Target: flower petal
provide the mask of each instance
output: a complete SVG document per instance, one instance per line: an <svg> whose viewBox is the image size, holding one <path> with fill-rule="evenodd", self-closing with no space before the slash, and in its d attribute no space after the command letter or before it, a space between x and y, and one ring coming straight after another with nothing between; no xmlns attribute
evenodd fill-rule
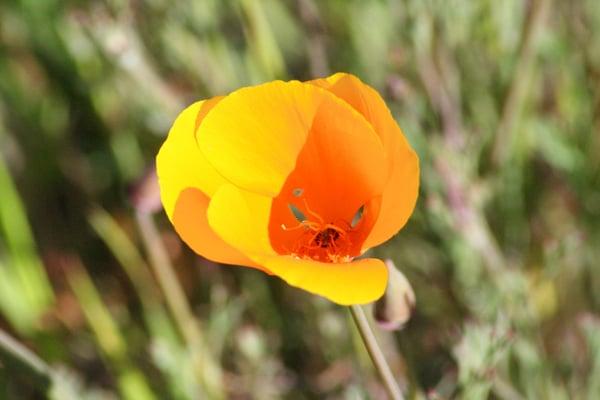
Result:
<svg viewBox="0 0 600 400"><path fill-rule="evenodd" d="M389 180L383 192L378 219L369 236L363 245L365 249L385 242L399 231L405 224L412 213L418 196L419 176L419 165L417 156L410 146L398 125L393 118L384 101L376 91L351 74L337 73L327 78L311 81L312 84L325 88L349 104L366 118L380 137L384 146L390 170Z"/></svg>
<svg viewBox="0 0 600 400"><path fill-rule="evenodd" d="M349 104L357 111L365 117L368 122L372 125L375 132L379 135L386 150L386 156L391 166L393 151L397 142L401 142L402 145L409 146L399 127L393 118L386 104L377 91L365 84L359 79L351 74L341 73L337 73L327 78L311 81L311 83L324 88Z"/></svg>
<svg viewBox="0 0 600 400"><path fill-rule="evenodd" d="M210 195L214 193L218 187L226 182L212 167L198 148L196 137L197 128L208 113L223 97L216 97L209 100L196 102L180 113L171 130L157 157L157 172L159 180L161 199L167 214L181 238L197 253L213 261L222 263L258 267L255 263L220 239L209 227L206 215Z"/></svg>
<svg viewBox="0 0 600 400"><path fill-rule="evenodd" d="M364 241L376 220L378 209L370 207L371 200L381 195L388 179L388 169L381 141L370 125L364 118L345 103L332 97L324 99L315 116L305 144L299 154L295 168L286 180L282 190L274 200L271 212L270 235L273 246L281 254L293 252L299 237L306 234L305 230L289 229L299 224L290 211L290 205L303 212L308 220L323 223L330 223L350 232L344 251L353 256L359 255ZM361 225L351 230L353 218L362 206L365 211Z"/></svg>
<svg viewBox="0 0 600 400"><path fill-rule="evenodd" d="M200 128L199 137L200 147L211 163L224 177L237 186L250 191L273 197L279 193L286 179L295 166L297 157L305 142L315 115L324 99L336 99L332 94L316 86L293 81L289 82L275 81L257 86L240 89L226 97L206 118Z"/></svg>
<svg viewBox="0 0 600 400"><path fill-rule="evenodd" d="M298 259L291 256L268 257L263 264L269 271L285 280L288 284L324 297L340 305L363 304L375 301L383 295L387 284L387 269L383 261L376 259L360 259L353 262L337 264L316 262L312 260Z"/></svg>
<svg viewBox="0 0 600 400"><path fill-rule="evenodd" d="M387 283L387 268L380 259L363 259L348 263L338 264L299 259L290 256L276 254L270 243L267 226L269 218L271 198L239 189L233 185L223 185L211 200L207 213L210 225L216 233L269 272L282 278L291 285L325 297L339 304L364 304L375 300L383 294Z"/></svg>
<svg viewBox="0 0 600 400"><path fill-rule="evenodd" d="M187 188L181 192L176 202L173 215L173 224L177 232L190 248L192 248L195 252L208 259L219 263L248 266L263 269L240 252L227 244L211 229L208 223L206 211L211 200L201 190L194 188Z"/></svg>
<svg viewBox="0 0 600 400"><path fill-rule="evenodd" d="M363 245L363 249L367 249L378 245L388 240L398 232L406 223L413 212L417 200L419 188L419 161L415 152L409 147L397 145L395 150L394 161L391 175L381 197L381 201L378 218L369 235Z"/></svg>
<svg viewBox="0 0 600 400"><path fill-rule="evenodd" d="M209 100L200 101L191 105L181 112L175 121L157 156L156 162L162 203L170 220L172 221L176 201L183 190L189 187L198 188L210 197L216 190L225 181L208 162L198 147L196 140L196 130L210 110L223 98L216 97Z"/></svg>
<svg viewBox="0 0 600 400"><path fill-rule="evenodd" d="M272 255L276 254L271 246L268 233L268 225L271 203L271 198L240 189L230 183L222 186L212 198L207 211L208 221L212 229L226 242L251 258L256 255Z"/></svg>

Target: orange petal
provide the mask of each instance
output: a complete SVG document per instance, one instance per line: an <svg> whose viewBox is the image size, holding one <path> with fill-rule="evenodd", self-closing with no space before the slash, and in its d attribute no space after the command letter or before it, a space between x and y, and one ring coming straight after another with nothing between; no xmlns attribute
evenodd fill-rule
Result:
<svg viewBox="0 0 600 400"><path fill-rule="evenodd" d="M376 246L388 240L393 236L406 224L414 209L418 195L419 187L419 161L415 152L409 147L398 145L395 150L394 161L391 175L382 195L378 218L369 235L363 244L363 248L366 249Z"/></svg>
<svg viewBox="0 0 600 400"><path fill-rule="evenodd" d="M261 85L241 89L226 97L205 119L199 130L199 144L207 158L224 177L237 186L250 191L273 197L279 193L286 179L295 166L297 157L305 142L312 125L314 117L322 102L327 99L340 102L332 94L316 86L293 81L289 82L275 81Z"/></svg>
<svg viewBox="0 0 600 400"><path fill-rule="evenodd" d="M374 223L377 216L376 210L369 207L363 215L369 217L370 224L362 223L357 230L351 228L354 216L361 207L369 204L373 198L380 196L388 179L388 169L381 141L368 122L359 114L346 104L332 97L324 99L315 115L308 138L298 157L295 168L287 179L279 195L274 199L271 214L270 232L272 244L280 254L295 252L299 236L307 234L303 229L287 229L299 225L289 208L292 205L303 212L308 220L324 223L330 223L350 232L350 237L345 242L343 251L347 255L356 256L360 254L362 244Z"/></svg>
<svg viewBox="0 0 600 400"><path fill-rule="evenodd" d="M196 130L208 112L223 98L217 97L212 99L196 102L182 111L175 121L169 133L158 154L156 161L162 203L170 220L172 221L175 205L180 193L186 188L191 187L198 188L210 197L216 190L225 181L208 162L198 147L196 139Z"/></svg>
<svg viewBox="0 0 600 400"><path fill-rule="evenodd" d="M341 73L337 73L327 78L311 81L311 83L324 88L346 102L367 119L371 124L376 133L379 135L386 150L386 156L391 164L391 158L393 149L398 141L405 145L408 145L400 129L391 114L386 104L377 91L365 84L359 79L351 74Z"/></svg>
<svg viewBox="0 0 600 400"><path fill-rule="evenodd" d="M351 74L337 73L325 79L311 81L312 84L325 88L349 104L366 118L380 137L384 146L390 172L389 179L382 196L380 207L379 216L369 236L363 245L365 249L379 244L386 241L394 235L403 227L413 211L418 194L419 178L419 170L418 157L412 149L391 114L384 101L376 91Z"/></svg>
<svg viewBox="0 0 600 400"><path fill-rule="evenodd" d="M181 192L176 202L173 215L173 224L177 232L187 245L197 253L208 259L216 262L228 264L249 266L261 269L260 267L237 250L227 244L219 237L215 233L209 226L206 213L210 200L203 192L195 188L187 188Z"/></svg>
<svg viewBox="0 0 600 400"><path fill-rule="evenodd" d="M340 264L324 263L311 260L299 259L289 256L277 256L265 259L264 264L267 269L284 280L291 285L310 292L327 298L332 301L341 305L363 304L375 301L383 295L387 284L387 269L384 263L378 259L360 259L353 262Z"/></svg>

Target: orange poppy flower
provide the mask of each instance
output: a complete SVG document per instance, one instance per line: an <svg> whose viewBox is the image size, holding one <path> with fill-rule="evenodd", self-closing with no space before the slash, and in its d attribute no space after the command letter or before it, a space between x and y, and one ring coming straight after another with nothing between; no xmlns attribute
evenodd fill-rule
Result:
<svg viewBox="0 0 600 400"><path fill-rule="evenodd" d="M368 249L386 241L402 228L412 213L418 193L419 177L418 159L378 93L352 75L339 73L327 78L307 82L277 81L240 89L228 95L194 103L179 115L157 157L157 167L162 201L167 214L179 235L197 253L216 262L257 268L282 278L291 285L325 297L342 305L367 303L379 299L387 286L387 268L381 260L370 258L354 259Z"/></svg>

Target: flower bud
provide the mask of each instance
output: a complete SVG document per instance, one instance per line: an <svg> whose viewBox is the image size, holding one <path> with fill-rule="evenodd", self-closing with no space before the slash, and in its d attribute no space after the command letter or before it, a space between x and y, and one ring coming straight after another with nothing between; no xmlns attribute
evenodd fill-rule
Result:
<svg viewBox="0 0 600 400"><path fill-rule="evenodd" d="M388 268L388 282L385 294L380 299L376 301L374 308L374 317L382 329L389 330L396 330L401 329L408 320L409 320L416 301L414 292L410 284L402 272L397 269L392 261L389 259L384 262Z"/></svg>

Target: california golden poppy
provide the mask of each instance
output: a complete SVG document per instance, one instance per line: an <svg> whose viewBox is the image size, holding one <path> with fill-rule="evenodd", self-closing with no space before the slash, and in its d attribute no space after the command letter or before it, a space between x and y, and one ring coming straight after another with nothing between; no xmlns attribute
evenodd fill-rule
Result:
<svg viewBox="0 0 600 400"><path fill-rule="evenodd" d="M179 115L157 157L157 169L163 205L178 234L197 253L216 262L257 268L282 278L291 285L325 297L339 304L360 304L374 301L384 293L387 281L387 268L381 260L371 258L355 259L367 250L388 240L403 227L413 210L418 193L419 177L418 157L408 143L379 94L352 75L338 73L327 78L307 82L277 81L240 89L228 95L194 103Z"/></svg>

